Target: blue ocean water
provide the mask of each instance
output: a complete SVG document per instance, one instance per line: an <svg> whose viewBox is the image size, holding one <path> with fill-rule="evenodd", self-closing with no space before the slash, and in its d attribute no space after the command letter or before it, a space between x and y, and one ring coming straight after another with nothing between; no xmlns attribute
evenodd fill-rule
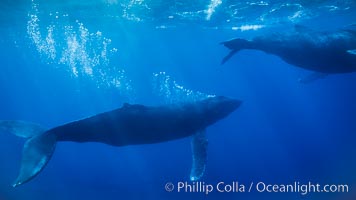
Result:
<svg viewBox="0 0 356 200"><path fill-rule="evenodd" d="M199 199L339 199L351 200L356 198L355 190L356 184L356 73L332 75L309 84L301 84L297 80L310 72L288 64L275 56L256 51L242 51L224 65L220 65L221 60L229 51L218 43L234 37L249 38L274 32L292 31L295 24L302 25L315 30L332 30L353 27L356 19L354 1L323 0L315 1L227 1L223 0L175 1L141 0L91 0L87 1L1 0L0 5L0 119L32 121L49 128L92 115L120 107L126 102L148 105L157 105L198 100L210 95L221 95L241 99L244 104L228 117L207 128L207 136L209 141L207 170L201 183L215 185L219 182L231 183L236 181L248 188L251 183L282 184L302 183L347 184L350 188L348 193L312 193L303 195L299 192L215 192L210 193L177 191L177 182L188 182L191 163L190 138L152 145L115 147L94 143L81 144L66 142L59 143L52 158L44 170L30 182L17 188L11 187L20 167L21 155L24 139L2 132L0 143L0 200L35 199ZM169 182L175 184L175 191L167 192L164 185Z"/></svg>

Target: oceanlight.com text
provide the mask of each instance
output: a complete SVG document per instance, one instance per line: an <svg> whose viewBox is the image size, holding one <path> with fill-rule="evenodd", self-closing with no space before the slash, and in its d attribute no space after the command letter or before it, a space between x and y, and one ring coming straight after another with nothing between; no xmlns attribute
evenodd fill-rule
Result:
<svg viewBox="0 0 356 200"><path fill-rule="evenodd" d="M303 183L296 181L292 183L286 184L274 184L262 182L251 182L247 184L241 183L237 181L231 182L224 182L222 181L215 184L213 184L202 182L179 182L175 183L169 182L165 184L165 190L169 192L188 193L204 193L207 195L212 192L225 193L243 193L247 192L270 193L298 193L304 196L310 193L345 193L349 192L350 188L347 184L323 184L315 183L311 182Z"/></svg>

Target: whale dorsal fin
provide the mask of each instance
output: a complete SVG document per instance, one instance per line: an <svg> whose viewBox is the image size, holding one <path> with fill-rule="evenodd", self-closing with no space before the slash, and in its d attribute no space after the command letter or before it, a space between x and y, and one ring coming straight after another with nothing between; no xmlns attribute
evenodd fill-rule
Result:
<svg viewBox="0 0 356 200"><path fill-rule="evenodd" d="M138 104L134 104L124 103L121 109L128 111L136 112L140 112L144 111L146 107L142 105Z"/></svg>
<svg viewBox="0 0 356 200"><path fill-rule="evenodd" d="M294 30L299 33L313 32L311 31L313 30L305 26L296 24L295 26L294 24Z"/></svg>
<svg viewBox="0 0 356 200"><path fill-rule="evenodd" d="M132 105L130 104L125 102L122 107L125 108L130 107Z"/></svg>
<svg viewBox="0 0 356 200"><path fill-rule="evenodd" d="M192 156L193 160L192 167L190 175L190 180L192 181L196 181L200 179L204 174L206 166L207 156L207 148L208 142L206 138L206 132L205 130L201 130L193 136L191 144L192 148Z"/></svg>

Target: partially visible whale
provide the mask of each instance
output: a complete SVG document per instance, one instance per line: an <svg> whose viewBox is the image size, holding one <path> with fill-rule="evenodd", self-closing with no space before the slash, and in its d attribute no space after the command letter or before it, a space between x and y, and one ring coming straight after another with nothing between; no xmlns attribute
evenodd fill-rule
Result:
<svg viewBox="0 0 356 200"><path fill-rule="evenodd" d="M32 123L20 121L0 121L0 130L10 132L18 136L24 137L28 139L24 146L20 171L17 179L13 185L14 188L30 180L38 174L44 167L51 157L57 142L67 141L76 142L98 142L116 146L136 145L157 143L174 140L190 136L193 136L192 142L193 160L193 164L190 176L191 180L197 180L203 176L205 170L207 141L205 137L205 128L228 115L240 106L241 101L220 96L215 96L197 102L153 107L136 104L135 105L125 104L121 108L69 123L47 130L38 125Z"/></svg>
<svg viewBox="0 0 356 200"><path fill-rule="evenodd" d="M296 31L292 33L271 34L253 38L252 40L248 40L240 38L237 38L227 41L221 43L232 51L222 60L222 64L229 60L234 54L244 49L249 49L262 51L266 53L275 55L279 57L289 64L316 72L301 80L301 82L309 82L327 75L328 74L335 74L355 72L356 70L356 31L352 30L344 30L332 32L323 32L313 31L300 26L296 26Z"/></svg>

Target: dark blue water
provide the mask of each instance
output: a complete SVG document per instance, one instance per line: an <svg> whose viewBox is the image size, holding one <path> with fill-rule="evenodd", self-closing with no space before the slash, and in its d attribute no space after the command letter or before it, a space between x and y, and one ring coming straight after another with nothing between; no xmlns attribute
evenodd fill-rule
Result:
<svg viewBox="0 0 356 200"><path fill-rule="evenodd" d="M294 24L303 24L315 30L343 29L356 21L354 1L245 1L156 1L118 1L114 0L66 1L56 1L20 0L22 1L0 1L0 119L21 120L35 122L49 128L119 107L125 102L155 105L198 100L211 94L227 96L243 100L243 105L228 117L206 129L209 142L208 153L208 163L203 183L215 185L219 182L231 183L236 181L249 187L250 183L283 184L295 183L348 184L349 193L311 193L303 196L299 193L213 192L207 195L201 192L165 192L165 184L189 181L191 162L190 138L160 144L123 147L119 148L95 143L59 143L52 158L44 170L32 181L17 188L10 187L17 175L20 165L23 140L7 133L1 133L0 148L0 200L41 199L220 199L355 199L356 177L356 73L333 75L309 84L302 84L297 81L311 72L287 64L278 57L255 51L242 51L224 65L220 65L221 60L229 51L218 43L234 37L248 38L273 32L293 30Z"/></svg>

